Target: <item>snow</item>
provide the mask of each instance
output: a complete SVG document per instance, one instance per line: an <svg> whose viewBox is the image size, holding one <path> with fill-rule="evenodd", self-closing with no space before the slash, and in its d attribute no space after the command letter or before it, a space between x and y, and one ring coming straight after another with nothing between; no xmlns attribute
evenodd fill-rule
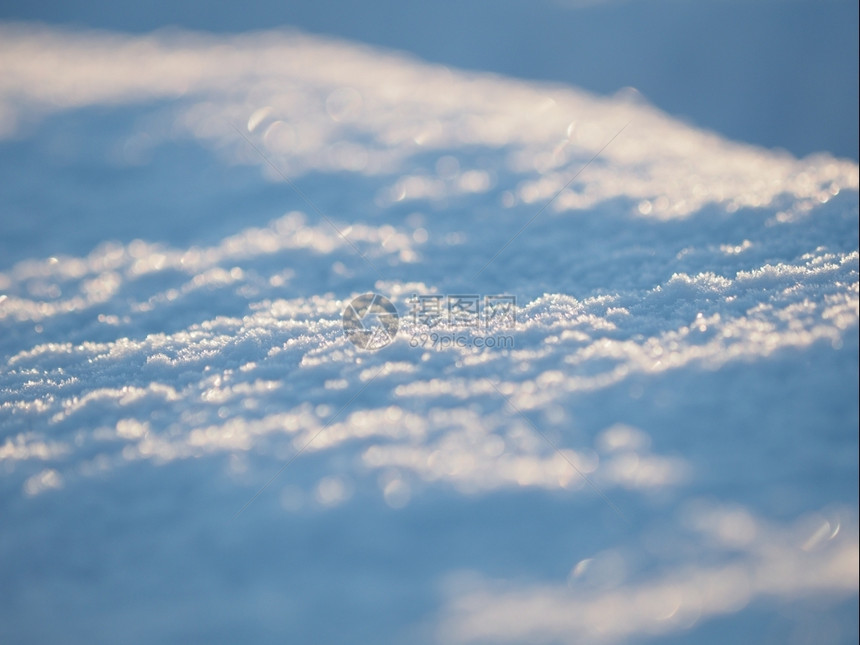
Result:
<svg viewBox="0 0 860 645"><path fill-rule="evenodd" d="M439 67L372 48L288 31L216 37L182 32L138 36L16 25L0 31L0 159L4 169L0 223L0 487L0 639L4 642L648 643L653 642L856 642L858 573L858 165L823 153L803 159L730 141L673 120L632 92L607 99L577 89ZM417 297L515 296L517 324L495 317L483 327L443 323L431 328L413 313ZM397 338L376 352L357 349L342 331L342 314L353 298L366 293L384 294L401 312ZM511 336L514 346L477 347L475 342Z"/></svg>

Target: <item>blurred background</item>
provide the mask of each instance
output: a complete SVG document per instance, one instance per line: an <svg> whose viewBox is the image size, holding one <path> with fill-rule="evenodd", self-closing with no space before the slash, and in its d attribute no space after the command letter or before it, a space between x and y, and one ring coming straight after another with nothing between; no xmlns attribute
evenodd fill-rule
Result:
<svg viewBox="0 0 860 645"><path fill-rule="evenodd" d="M851 0L437 0L433 2L404 2L397 0L266 0L249 4L216 4L195 0L144 3L103 0L14 0L1 3L0 20L30 21L140 33L171 27L221 33L290 27L404 51L431 62L528 79L571 84L606 96L631 86L662 110L732 139L785 150L799 157L825 151L844 158L858 160L858 2Z"/></svg>

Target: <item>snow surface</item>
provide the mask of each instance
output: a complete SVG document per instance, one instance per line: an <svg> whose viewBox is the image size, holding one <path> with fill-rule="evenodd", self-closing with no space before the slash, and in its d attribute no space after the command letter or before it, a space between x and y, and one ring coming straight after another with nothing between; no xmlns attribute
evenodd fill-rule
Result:
<svg viewBox="0 0 860 645"><path fill-rule="evenodd" d="M220 37L181 32L136 36L12 25L0 28L0 321L0 518L0 641L14 643L283 643L849 643L858 636L858 165L823 155L803 159L731 142L668 118L632 92L607 100L577 90L449 69L350 44L284 31ZM513 294L518 302L516 327L428 328L408 314L414 294ZM341 331L341 313L352 298L368 291L388 296L401 312L399 336L379 352L357 350ZM512 335L513 348L441 347L415 341L431 334Z"/></svg>

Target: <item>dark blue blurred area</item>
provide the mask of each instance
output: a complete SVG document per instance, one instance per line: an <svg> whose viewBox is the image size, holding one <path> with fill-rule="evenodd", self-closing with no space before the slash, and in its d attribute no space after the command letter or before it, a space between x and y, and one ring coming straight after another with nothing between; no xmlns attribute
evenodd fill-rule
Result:
<svg viewBox="0 0 860 645"><path fill-rule="evenodd" d="M660 0L648 1L506 0L437 0L433 2L402 2L398 0L292 0L223 5L194 0L146 3L72 0L13 0L0 6L0 19L32 21L142 33L169 26L220 33L278 28L286 26L408 52L426 60L460 68L483 70L522 78L571 84L605 95L631 85L662 110L733 139L785 149L798 156L822 151L858 160L858 2L851 0Z"/></svg>

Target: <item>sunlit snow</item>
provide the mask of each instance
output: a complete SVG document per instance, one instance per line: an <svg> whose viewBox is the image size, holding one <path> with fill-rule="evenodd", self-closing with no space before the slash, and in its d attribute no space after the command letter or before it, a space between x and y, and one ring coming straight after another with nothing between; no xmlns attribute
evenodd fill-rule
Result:
<svg viewBox="0 0 860 645"><path fill-rule="evenodd" d="M631 91L614 97L438 67L372 49L291 32L217 37L176 32L146 37L6 26L0 32L0 146L25 146L56 161L30 184L5 188L0 225L0 352L0 641L9 642L643 643L669 637L721 644L749 624L766 625L789 613L797 643L847 643L857 628L858 165L824 155L804 159L736 143L667 118ZM434 294L514 295L517 324L490 326L480 333L513 337L512 346L475 348L474 329L428 328L408 314L414 298ZM341 316L350 299L367 291L386 295L401 313L395 342L375 352L358 350L343 334ZM135 205L145 216L113 211L106 235L63 196L88 170L107 168L101 191L108 203ZM32 191L56 192L62 222L21 206ZM195 229L175 233L171 199L202 214ZM187 186L185 158L213 172L210 184ZM433 344L431 335L456 333L468 341ZM222 184L231 172L247 183Z"/></svg>

